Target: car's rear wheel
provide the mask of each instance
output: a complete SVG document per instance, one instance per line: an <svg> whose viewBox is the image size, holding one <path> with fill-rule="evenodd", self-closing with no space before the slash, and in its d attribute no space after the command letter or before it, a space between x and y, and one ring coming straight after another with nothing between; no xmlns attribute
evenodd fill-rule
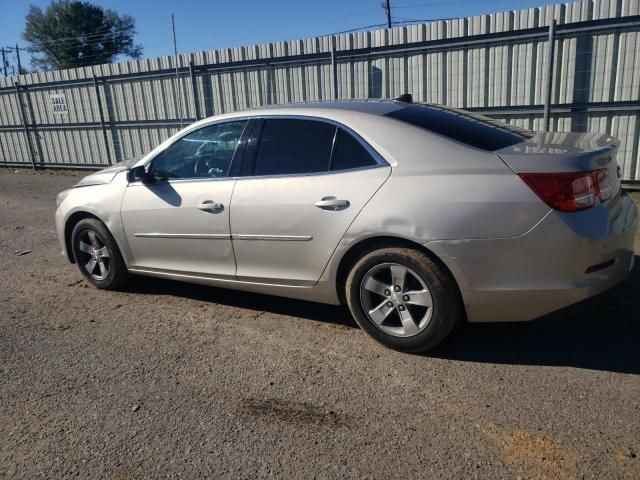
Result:
<svg viewBox="0 0 640 480"><path fill-rule="evenodd" d="M408 248L383 248L364 255L352 268L346 280L345 294L350 311L359 325L376 340L394 349L409 352L422 352L434 347L446 338L462 316L462 305L456 284L450 273L423 252Z"/></svg>
<svg viewBox="0 0 640 480"><path fill-rule="evenodd" d="M72 248L75 261L84 277L98 288L111 290L116 289L124 285L128 279L128 271L115 241L103 223L96 219L88 218L80 221L74 227L72 234Z"/></svg>

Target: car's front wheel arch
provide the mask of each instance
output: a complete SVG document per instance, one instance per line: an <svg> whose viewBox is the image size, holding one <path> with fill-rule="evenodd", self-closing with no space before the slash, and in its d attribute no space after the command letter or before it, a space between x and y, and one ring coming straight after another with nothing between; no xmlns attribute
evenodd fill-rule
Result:
<svg viewBox="0 0 640 480"><path fill-rule="evenodd" d="M129 280L129 273L118 244L105 223L94 215L90 215L79 219L74 225L71 231L70 246L74 260L84 277L95 286L102 289L112 290L117 289L124 285Z"/></svg>
<svg viewBox="0 0 640 480"><path fill-rule="evenodd" d="M65 223L64 235L65 247L66 253L68 258L71 263L75 263L75 259L73 254L72 243L72 234L75 227L80 221L89 218L97 220L104 224L103 220L91 213L86 211L77 211L72 214L68 218Z"/></svg>

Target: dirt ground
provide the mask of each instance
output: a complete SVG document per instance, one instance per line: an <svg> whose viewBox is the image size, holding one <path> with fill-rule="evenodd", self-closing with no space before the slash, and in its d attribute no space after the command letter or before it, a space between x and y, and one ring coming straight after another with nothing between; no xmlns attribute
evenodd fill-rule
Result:
<svg viewBox="0 0 640 480"><path fill-rule="evenodd" d="M139 277L124 292L102 292L87 285L78 271L61 256L54 230L55 193L76 182L82 174L65 172L0 171L0 478L68 477L125 479L157 477L192 478L317 478L640 479L640 260L626 282L602 296L527 324L465 325L435 352L422 356L399 354L376 344L360 331L341 308Z"/></svg>

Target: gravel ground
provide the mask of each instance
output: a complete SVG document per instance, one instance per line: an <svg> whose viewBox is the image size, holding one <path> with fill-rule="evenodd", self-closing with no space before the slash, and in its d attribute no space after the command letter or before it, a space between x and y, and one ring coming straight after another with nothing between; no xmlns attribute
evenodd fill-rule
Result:
<svg viewBox="0 0 640 480"><path fill-rule="evenodd" d="M148 477L299 478L536 478L640 479L640 272L637 267L626 282L605 295L526 324L470 325L459 328L443 346L428 356L400 354L381 347L365 336L341 308L139 277L125 292L104 292L88 286L74 266L60 256L53 221L55 193L76 182L81 174L65 172L37 173L0 169L0 477L103 477L119 479ZM16 251L32 250L19 257Z"/></svg>

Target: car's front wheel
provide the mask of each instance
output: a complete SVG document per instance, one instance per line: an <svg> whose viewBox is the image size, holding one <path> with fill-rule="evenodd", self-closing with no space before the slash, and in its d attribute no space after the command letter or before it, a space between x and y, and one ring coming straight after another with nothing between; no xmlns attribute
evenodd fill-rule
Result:
<svg viewBox="0 0 640 480"><path fill-rule="evenodd" d="M376 340L394 349L409 352L423 352L439 344L451 331L462 316L462 305L456 284L450 273L423 252L408 248L383 248L364 255L352 268L347 278L345 287L348 306L357 323Z"/></svg>
<svg viewBox="0 0 640 480"><path fill-rule="evenodd" d="M71 238L73 255L79 269L86 279L98 288L111 290L116 289L124 285L128 279L128 271L115 241L103 223L96 219L88 218L80 221L74 227Z"/></svg>

